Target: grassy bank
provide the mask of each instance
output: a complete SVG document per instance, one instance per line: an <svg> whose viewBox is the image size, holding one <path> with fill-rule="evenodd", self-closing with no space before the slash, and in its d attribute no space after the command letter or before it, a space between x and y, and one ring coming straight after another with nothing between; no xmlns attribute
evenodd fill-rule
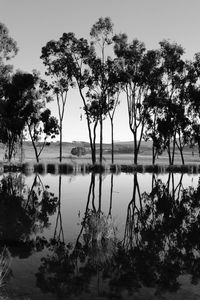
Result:
<svg viewBox="0 0 200 300"><path fill-rule="evenodd" d="M4 154L4 149L0 146L0 172L16 171L23 170L25 165L29 165L28 169L42 173L45 172L52 173L61 173L90 172L92 171L97 172L107 171L116 173L123 172L130 172L128 173L137 172L153 172L157 173L170 172L176 172L199 173L200 160L197 149L194 149L194 153L189 147L184 150L185 165L182 166L181 158L178 151L175 152L174 166L168 166L168 158L167 153L163 153L156 161L156 165L152 167L151 148L151 144L147 142L142 143L137 166L133 165L132 142L125 142L123 143L118 143L114 146L116 150L115 155L115 163L113 166L111 162L110 144L104 145L103 166L98 166L98 153L97 156L97 164L94 166L91 165L91 156L89 153L89 147L87 143L83 145L87 150L88 154L84 156L78 157L71 155L71 149L78 144L76 143L63 143L63 155L62 164L59 163L59 143L52 144L44 149L40 159L40 164L36 164L33 148L30 143L25 143L24 148L24 155L23 166L20 162L20 157L16 157L11 164L6 163L3 158Z"/></svg>

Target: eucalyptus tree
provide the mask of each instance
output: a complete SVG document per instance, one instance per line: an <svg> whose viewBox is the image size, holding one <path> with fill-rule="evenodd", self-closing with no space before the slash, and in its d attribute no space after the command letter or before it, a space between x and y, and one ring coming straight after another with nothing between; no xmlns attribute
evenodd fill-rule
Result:
<svg viewBox="0 0 200 300"><path fill-rule="evenodd" d="M187 126L187 120L185 117L185 98L184 93L187 82L186 70L186 66L184 61L182 57L184 53L183 47L175 43L171 43L166 40L160 41L161 68L163 73L161 81L161 85L163 96L163 116L160 122L160 130L164 137L165 142L165 146L167 150L169 159L169 164L174 164L175 145L177 144L179 148L181 155L183 154L182 150L183 148L183 144L181 144L181 137L183 133ZM177 134L178 133L179 138L177 141ZM184 164L184 162L182 156L182 160Z"/></svg>
<svg viewBox="0 0 200 300"><path fill-rule="evenodd" d="M110 58L107 62L108 66L108 75L109 73L108 81L107 100L107 110L110 121L111 129L111 162L114 163L114 118L117 107L120 103L120 97L121 89L118 74L118 66L117 59L112 60Z"/></svg>
<svg viewBox="0 0 200 300"><path fill-rule="evenodd" d="M111 43L109 36L112 30L112 24L109 18L104 19L100 18L98 22L93 25L90 33L94 43L90 43L85 39L81 38L79 39L75 37L74 33L65 33L60 37L58 41L51 41L47 43L45 47L42 48L42 54L41 58L48 69L47 74L54 76L55 74L59 78L65 79L66 88L65 93L67 92L69 86L74 84L73 79L75 82L83 102L83 107L86 117L93 164L96 162L96 129L99 121L100 125L100 164L102 160L103 122L103 119L107 113L106 92L106 87L107 89L105 70L106 69L105 46ZM95 48L96 43L100 45L101 52L100 59L97 55ZM58 90L56 85L56 91L58 96Z"/></svg>
<svg viewBox="0 0 200 300"><path fill-rule="evenodd" d="M159 132L160 127L160 123L162 116L162 105L160 105L160 96L156 90L153 90L150 94L146 99L145 104L149 112L147 119L147 123L144 132L144 140L146 141L151 140L152 142L152 163L154 166L157 157L162 154L165 149L164 144L164 138L160 131Z"/></svg>
<svg viewBox="0 0 200 300"><path fill-rule="evenodd" d="M112 97L111 99L109 96L108 101L110 105L111 103L111 109L108 110L108 114L110 119L111 129L111 159L112 165L114 162L114 118L117 106L118 106L120 102L120 97L119 99L120 93L120 91L117 91Z"/></svg>
<svg viewBox="0 0 200 300"><path fill-rule="evenodd" d="M12 71L12 66L7 64L7 61L14 57L17 54L18 50L16 41L10 37L8 29L4 24L0 22L0 98L1 100L5 99L5 96L4 85L8 83L10 79ZM4 142L6 138L7 133L5 131L5 126L4 128L5 123L2 123L2 116L0 116L1 138L0 136L1 142ZM1 106L1 113L5 110L5 106L2 110L2 104Z"/></svg>
<svg viewBox="0 0 200 300"><path fill-rule="evenodd" d="M140 42L139 40L135 39L130 43L128 42L128 38L126 34L120 34L113 37L114 43L114 47L115 53L118 58L119 74L122 89L126 95L128 112L129 120L129 127L133 135L134 147L134 164L138 164L138 156L142 139L147 118L149 113L147 108L144 104L146 97L148 97L151 92L151 80L158 66L159 62L159 56L157 52L152 50L148 51L146 49L144 43Z"/></svg>
<svg viewBox="0 0 200 300"><path fill-rule="evenodd" d="M67 48L64 47L64 37L56 41L50 40L42 49L42 53L41 58L43 62L47 69L46 75L50 76L51 80L51 84L49 84L49 90L51 90L56 98L58 110L59 122L60 144L60 154L59 159L61 163L62 160L62 146L63 138L62 140L63 128L63 122L65 107L66 105L69 88L74 86L72 76L72 72L71 65L69 62L70 56L67 52ZM70 45L71 40L70 38L68 46L72 46ZM71 39L73 35L72 33Z"/></svg>
<svg viewBox="0 0 200 300"><path fill-rule="evenodd" d="M0 100L1 114L1 131L0 138L3 143L7 144L8 150L7 156L9 161L10 161L14 153L16 144L19 142L27 130L33 146L37 162L39 162L39 157L46 144L48 136L49 137L53 138L57 132L57 126L58 128L57 120L51 116L51 111L45 108L46 102L43 100L46 98L46 94L42 86L42 81L36 72L30 73L23 73L18 71L17 73L13 75L11 82L4 86L5 95L5 99ZM43 138L43 142L40 144L36 143Z"/></svg>
<svg viewBox="0 0 200 300"><path fill-rule="evenodd" d="M23 78L23 81L18 81L20 74L14 74L10 82L4 85L4 97L0 101L0 121L1 119L0 126L1 127L0 134L0 141L7 146L5 157L10 161L15 153L17 144L20 140L21 134L25 126L25 120L24 115L21 114L23 106L22 100L22 96L23 92L25 92L27 87L31 84L30 81L30 77ZM23 84L23 89L22 87Z"/></svg>
<svg viewBox="0 0 200 300"><path fill-rule="evenodd" d="M92 60L94 56L94 52L91 46L89 45L87 40L82 38L78 39L75 37L74 33L70 32L69 33L65 33L60 37L58 41L51 41L46 44L46 46L42 48L42 55L41 57L48 70L47 74L52 74L53 77L55 73L55 93L57 93L57 100L59 105L59 98L58 100L59 93L59 89L57 89L56 78L58 72L58 78L64 79L60 82L62 83L66 82L66 86L60 91L63 93L63 97L60 98L64 100L60 116L61 124L65 105L65 101L69 85L73 84L73 78L74 78L80 94L81 98L83 102L83 106L86 116L90 144L92 156L92 162L95 163L96 161L96 155L95 150L93 145L92 130L92 122L91 122L89 109L87 101L88 91L87 84L91 85L90 72L88 65L88 60Z"/></svg>
<svg viewBox="0 0 200 300"><path fill-rule="evenodd" d="M189 63L189 72L188 70L189 83L187 87L186 96L187 94L188 108L188 113L190 120L191 123L190 128L190 146L193 148L197 143L199 154L200 157L200 106L199 102L200 96L200 87L199 83L200 73L200 53L196 53L194 57L194 60Z"/></svg>
<svg viewBox="0 0 200 300"><path fill-rule="evenodd" d="M119 85L115 61L109 57L108 57L103 65L101 61L98 58L94 60L90 66L92 70L91 80L91 84L88 85L89 90L87 94L88 100L88 110L90 114L90 119L92 119L95 125L94 126L93 145L96 150L95 140L96 142L96 128L99 122L100 126L100 155L99 160L101 165L102 161L103 149L103 122L109 115L111 126L111 134L112 156L112 163L114 160L114 139L113 135L114 129L114 117L117 106L119 103ZM104 73L103 88L101 77Z"/></svg>
<svg viewBox="0 0 200 300"><path fill-rule="evenodd" d="M0 98L4 97L3 96L3 85L6 83L10 76L12 70L12 66L7 64L7 61L14 57L17 54L18 50L16 41L12 38L10 37L8 29L4 24L0 22Z"/></svg>
<svg viewBox="0 0 200 300"><path fill-rule="evenodd" d="M108 82L108 69L106 65L108 59L106 55L106 47L112 44L113 30L113 25L111 20L109 17L103 18L102 17L91 27L90 35L92 39L92 43L94 47L97 45L99 45L100 55L95 58L90 65L93 75L94 75L93 80L93 91L98 94L99 108L99 112L100 134L100 164L102 163L103 147L103 117L106 113L107 101L107 95L109 87ZM96 51L97 54L97 48Z"/></svg>
<svg viewBox="0 0 200 300"><path fill-rule="evenodd" d="M39 158L45 146L49 146L50 144L49 140L53 139L58 133L59 135L59 129L58 120L53 116L51 116L51 112L49 109L43 108L45 107L39 108L36 104L26 122L28 129L29 136L30 136L34 151L37 163L39 162Z"/></svg>
<svg viewBox="0 0 200 300"><path fill-rule="evenodd" d="M35 155L36 161L39 162L39 158L45 146L49 145L51 140L57 135L59 134L59 128L58 121L55 117L51 115L51 112L46 106L48 98L46 87L47 87L47 83L43 80L42 80L37 72L33 72L33 74L19 73L18 78L22 83L22 89L21 100L23 106L21 110L21 115L25 120L25 128L28 132L28 136L31 140ZM25 86L26 78L30 78L30 84Z"/></svg>

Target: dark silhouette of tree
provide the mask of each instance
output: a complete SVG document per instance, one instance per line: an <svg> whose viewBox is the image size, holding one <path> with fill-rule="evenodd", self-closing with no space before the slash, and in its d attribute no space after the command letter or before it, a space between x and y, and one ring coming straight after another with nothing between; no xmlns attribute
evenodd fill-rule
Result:
<svg viewBox="0 0 200 300"><path fill-rule="evenodd" d="M127 212L127 216L125 230L123 243L123 247L131 249L134 244L134 239L137 239L137 235L135 233L139 229L137 228L138 226L137 222L133 216L138 213L139 213L140 210L142 210L142 202L141 197L139 184L138 183L137 174L136 172L133 176L133 193L132 198L128 205ZM137 203L137 199L139 199L140 205L140 207L138 207Z"/></svg>
<svg viewBox="0 0 200 300"><path fill-rule="evenodd" d="M26 126L28 128L28 132L34 149L37 162L39 162L39 157L46 144L48 137L53 138L57 133L57 120L51 116L50 110L46 109L44 100L46 96L41 87L43 81L41 80L36 72L32 74L19 72L13 75L11 82L6 84L4 87L5 93L5 99L0 101L1 111L1 141L6 144L8 149L7 156L9 161L12 159L17 143L23 139L23 132ZM43 135L43 143L38 146L37 143L41 138Z"/></svg>
<svg viewBox="0 0 200 300"><path fill-rule="evenodd" d="M97 282L97 292L100 296L102 294L99 282L104 275L103 269L106 269L110 263L114 253L114 242L115 236L113 231L115 230L111 217L111 208L107 217L99 210L101 206L100 202L101 192L99 191L102 187L99 181L98 194L98 211L95 206L95 174L91 172L91 180L89 186L88 193L84 215L80 232L74 245L65 243L62 235L59 234L58 226L57 225L56 236L49 241L48 246L49 253L47 257L42 258L42 263L36 276L37 280L37 286L44 292L51 292L55 294L58 300L80 295L88 299L91 279L92 281L95 275Z"/></svg>
<svg viewBox="0 0 200 300"><path fill-rule="evenodd" d="M122 88L126 95L129 120L129 125L130 129L133 134L134 144L134 164L138 164L138 156L141 143L147 118L146 114L148 113L144 105L145 98L148 96L151 91L151 87L152 83L151 80L153 76L154 79L154 73L157 69L159 61L159 56L156 50L146 51L145 45L141 42L136 39L129 43L128 42L128 38L126 34L120 34L113 37L114 43L114 49L118 59L119 76Z"/></svg>
<svg viewBox="0 0 200 300"><path fill-rule="evenodd" d="M190 118L190 126L189 128L190 132L189 139L189 143L192 148L197 144L199 153L200 156L200 134L199 136L200 130L199 114L200 112L199 99L200 95L199 82L198 82L200 74L200 54L196 52L195 56L194 61L188 63L188 78L189 83L186 90L186 96L188 103L188 114Z"/></svg>
<svg viewBox="0 0 200 300"><path fill-rule="evenodd" d="M109 98L108 101L111 105L112 103L111 109L109 109L108 114L110 119L111 127L111 159L112 165L114 162L114 118L117 106L118 106L120 102L119 98L120 94L119 90L117 93L116 91L116 93L112 99Z"/></svg>
<svg viewBox="0 0 200 300"><path fill-rule="evenodd" d="M40 108L36 104L32 113L29 117L26 123L28 128L29 135L34 149L36 161L39 162L39 158L45 146L49 146L50 142L47 141L49 138L52 139L58 134L58 123L57 119L53 116L51 116L51 111L48 109L38 109Z"/></svg>
<svg viewBox="0 0 200 300"><path fill-rule="evenodd" d="M68 34L71 35L67 37L64 35L57 41L52 40L47 43L42 49L42 53L41 58L43 62L47 69L46 73L52 80L48 87L49 91L51 90L56 98L58 110L59 120L60 145L60 155L59 160L62 161L62 141L63 121L65 108L69 89L74 86L73 78L73 71L72 66L70 62L71 57L71 53L68 53L68 48L71 48L71 43L73 39L73 34Z"/></svg>
<svg viewBox="0 0 200 300"><path fill-rule="evenodd" d="M171 43L168 41L164 40L158 44L160 44L161 66L163 73L161 81L162 97L164 98L162 99L163 109L162 108L163 117L159 121L158 126L158 130L164 138L164 146L167 150L170 165L174 163L175 145L177 144L179 150L180 150L182 161L184 164L183 153L183 144L184 136L182 140L183 132L186 132L186 128L188 123L188 119L185 114L184 97L184 91L187 77L185 75L186 70L185 67L185 63L182 58L184 52L183 48L179 45L175 43Z"/></svg>
<svg viewBox="0 0 200 300"><path fill-rule="evenodd" d="M145 105L146 105L149 112L147 119L147 123L144 132L144 140L147 141L150 139L152 142L152 163L154 166L157 157L162 154L165 149L164 140L164 138L162 134L163 133L158 130L159 129L158 125L159 125L162 118L162 105L159 103L161 102L157 92L156 91L152 91L148 97L147 96L146 101Z"/></svg>
<svg viewBox="0 0 200 300"><path fill-rule="evenodd" d="M111 101L107 102L108 93L111 93L111 77L109 74L109 69L111 65L110 61L105 54L105 47L111 43L112 25L110 18L100 18L93 26L90 33L93 41L90 45L87 40L82 38L77 39L73 33L63 33L62 37L57 41L49 41L46 46L42 48L42 58L44 63L48 68L48 74L55 74L59 71L58 78L67 74L67 78L68 86L65 82L66 87L65 92L67 92L69 85L74 85L73 79L75 81L83 102L83 107L86 117L93 164L96 163L96 131L98 123L100 124L100 163L102 163L103 139L103 120L108 113L108 110L111 104ZM97 43L100 47L100 54L98 57L98 50L94 48ZM64 113L64 106L62 111Z"/></svg>
<svg viewBox="0 0 200 300"><path fill-rule="evenodd" d="M109 46L112 42L113 29L113 25L110 18L106 17L107 18L101 18L91 27L90 35L93 41L93 46L98 45L101 53L99 57L97 56L90 62L90 66L92 70L92 84L90 94L95 97L98 102L98 115L100 127L100 159L99 157L100 164L102 164L103 152L103 117L107 112L107 96L109 87L108 82L108 76L109 68L108 70L109 61L107 57L105 52L106 50L106 46Z"/></svg>
<svg viewBox="0 0 200 300"><path fill-rule="evenodd" d="M9 36L9 32L7 27L2 23L0 21L0 99L2 98L4 94L3 89L4 84L8 81L13 68L12 67L12 66L7 64L7 61L14 57L17 54L18 50L16 41Z"/></svg>
<svg viewBox="0 0 200 300"><path fill-rule="evenodd" d="M110 283L112 288L119 294L124 289L128 289L130 293L136 291L143 286L154 288L157 295L160 295L166 291L175 292L180 288L179 275L190 274L192 283L197 283L200 278L199 273L196 268L199 264L199 259L200 247L198 237L200 228L199 217L199 184L196 190L193 187L183 188L181 174L180 179L176 187L174 181L173 174L169 174L168 180L165 184L159 179L154 178L152 191L149 193L144 192L141 196L142 207L141 207L139 198L133 198L130 203L135 203L134 208L128 219L127 228L125 232L125 242L120 246L115 259L115 264L111 270L112 274ZM133 196L136 195L138 181L134 176L134 183Z"/></svg>
<svg viewBox="0 0 200 300"><path fill-rule="evenodd" d="M86 115L89 137L90 144L92 156L92 162L95 163L96 161L96 155L95 150L93 145L92 130L92 126L88 109L87 102L87 93L85 93L85 89L90 80L90 73L88 69L88 60L94 56L93 50L88 43L86 39L77 39L73 33L63 33L62 37L57 41L51 41L47 43L45 47L42 48L42 55L41 57L45 64L48 68L48 73L54 72L54 69L59 72L58 76L64 76L65 81L65 74L62 72L67 72L67 79L65 85L61 91L66 94L62 96L63 101L64 100L69 87L73 83L72 79L74 78L81 96L83 103L84 110ZM60 115L62 117L64 110L64 105ZM59 90L55 90L57 91L57 95ZM54 66L55 63L56 69Z"/></svg>
<svg viewBox="0 0 200 300"><path fill-rule="evenodd" d="M12 76L11 81L6 83L4 86L4 98L0 100L1 114L1 120L0 124L1 128L1 142L7 145L7 151L6 155L9 161L12 159L13 155L16 150L16 146L20 139L24 128L25 127L26 117L22 114L22 110L24 105L23 100L23 94L27 95L27 91L33 84L33 79L31 75L24 76L20 73L17 73Z"/></svg>
<svg viewBox="0 0 200 300"><path fill-rule="evenodd" d="M6 246L10 252L12 256L18 256L21 258L29 257L34 251L40 251L44 248L46 241L44 238L39 236L39 232L49 225L49 216L55 212L55 208L57 204L57 200L51 192L49 192L48 186L44 187L38 174L36 174L32 187L29 189L25 188L24 177L20 174L17 173L13 174L9 174L2 179L0 185L0 195L1 219L0 223L1 241L1 245L2 247ZM25 189L27 193L23 193Z"/></svg>

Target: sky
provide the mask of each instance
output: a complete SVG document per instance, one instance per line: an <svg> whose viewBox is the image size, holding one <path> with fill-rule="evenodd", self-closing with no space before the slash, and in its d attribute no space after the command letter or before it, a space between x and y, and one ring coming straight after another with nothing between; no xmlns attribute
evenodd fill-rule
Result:
<svg viewBox="0 0 200 300"><path fill-rule="evenodd" d="M89 33L92 26L100 17L110 17L114 25L114 33L121 33L125 32L128 36L129 40L136 38L145 43L147 49L155 49L159 47L159 42L164 39L179 43L185 50L185 57L188 59L193 59L195 53L200 51L200 20L199 16L200 6L200 0L122 0L34 0L0 0L0 21L6 25L12 38L16 40L19 50L17 56L9 62L14 65L15 70L19 69L26 72L30 72L34 69L38 69L44 78L45 69L40 58L41 52L41 48L50 40L57 40L65 32L74 32L77 37L83 37L89 39ZM63 141L88 141L88 133L85 119L80 117L83 113L82 108L82 102L77 90L69 91L65 113L63 131ZM126 100L122 95L119 107L117 109L114 121L114 141L129 141L133 139L128 124L128 118ZM104 142L110 142L110 125L107 119L104 126ZM55 117L58 115L56 102L52 102L49 107Z"/></svg>

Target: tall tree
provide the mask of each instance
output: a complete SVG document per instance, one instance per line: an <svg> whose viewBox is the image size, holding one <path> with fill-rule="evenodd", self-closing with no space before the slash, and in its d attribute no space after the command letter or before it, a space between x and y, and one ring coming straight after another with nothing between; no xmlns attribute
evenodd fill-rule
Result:
<svg viewBox="0 0 200 300"><path fill-rule="evenodd" d="M69 72L70 84L72 78L74 78L78 88L81 98L83 102L83 106L86 116L90 144L92 156L93 165L96 161L96 155L95 148L93 145L93 133L92 126L93 122L91 122L90 113L87 99L88 93L88 89L86 85L91 83L90 76L90 71L88 65L88 60L94 57L92 46L91 48L87 40L82 38L78 40L73 33L69 32L70 33L64 33L57 42L53 41L48 42L45 47L42 48L42 59L49 70L47 74L54 73L54 68L54 64L59 66L58 70L61 72L61 75L65 76L64 70L62 74L62 69L66 67L67 73L67 77ZM58 92L58 90L55 91Z"/></svg>
<svg viewBox="0 0 200 300"><path fill-rule="evenodd" d="M129 43L128 42L128 38L126 34L119 34L114 37L114 47L115 53L118 58L119 74L122 88L126 95L128 112L129 120L129 127L133 135L134 145L134 164L138 164L138 156L143 135L147 117L148 112L144 104L145 99L146 99L151 91L151 79L158 65L159 61L159 57L157 51L149 50L151 51L146 51L145 45L141 42L136 39Z"/></svg>
<svg viewBox="0 0 200 300"><path fill-rule="evenodd" d="M22 93L27 91L27 87L32 84L32 78L28 76L22 80L17 80L22 76L17 73L13 75L10 82L4 85L4 97L0 101L1 112L0 115L1 122L0 123L1 128L0 139L2 143L6 144L7 147L5 156L10 162L16 151L16 146L20 139L23 130L25 126L25 120L24 115L21 114L23 106L22 97Z"/></svg>
<svg viewBox="0 0 200 300"><path fill-rule="evenodd" d="M161 66L163 73L161 82L163 94L163 117L160 123L165 140L165 144L168 154L169 160L169 164L174 164L174 158L177 133L180 129L179 123L184 113L183 107L184 103L183 104L184 97L180 97L184 87L185 83L185 64L182 58L184 52L183 48L179 45L175 43L171 43L167 40L163 40L160 44ZM182 149L182 145L180 145L180 149Z"/></svg>
<svg viewBox="0 0 200 300"><path fill-rule="evenodd" d="M9 60L17 54L18 50L16 41L10 37L8 29L4 24L0 22L0 100L6 99L5 98L5 93L4 86L9 82L11 75L12 70L12 66L7 64L8 59ZM2 123L2 113L0 117L1 136L0 138L2 142L7 141L8 141L8 132L5 131L5 122ZM2 104L1 105L1 113L3 112L4 114L5 110L5 105L3 109Z"/></svg>
<svg viewBox="0 0 200 300"><path fill-rule="evenodd" d="M106 112L107 93L108 87L106 74L108 70L106 67L106 63L107 59L105 51L106 51L106 46L108 46L112 43L113 29L113 25L111 19L108 17L104 18L100 18L91 28L90 35L93 41L94 46L98 44L100 51L100 59L97 57L90 66L92 69L92 73L94 74L93 83L94 84L93 89L98 95L99 107L99 112L100 134L100 164L102 164L103 150L103 117Z"/></svg>
<svg viewBox="0 0 200 300"><path fill-rule="evenodd" d="M48 109L43 108L39 109L38 110L37 106L33 109L36 111L33 111L27 119L26 123L28 128L28 132L34 149L35 156L37 163L39 162L39 158L45 146L47 146L51 143L47 140L52 139L59 133L59 129L58 120L53 116L51 116L51 111Z"/></svg>
<svg viewBox="0 0 200 300"><path fill-rule="evenodd" d="M32 143L34 149L37 162L39 161L39 157L47 141L47 137L54 137L57 132L57 126L58 128L57 120L53 117L51 117L51 111L45 108L46 101L44 101L46 94L41 86L41 80L36 72L32 73L27 73L18 72L13 75L11 82L4 86L5 94L5 99L0 100L1 112L1 132L0 137L2 142L7 144L8 149L7 157L10 162L15 150L15 145L19 142L22 137L24 129L27 127ZM42 136L43 138L43 142L39 150L37 146L37 143Z"/></svg>
<svg viewBox="0 0 200 300"><path fill-rule="evenodd" d="M188 63L189 67L188 76L188 85L186 91L186 96L188 104L188 108L187 113L189 115L190 123L189 131L190 133L189 137L190 141L190 146L193 148L196 144L198 147L199 155L200 157L200 106L199 102L200 96L200 87L199 83L200 73L200 53L196 53L193 61L192 61Z"/></svg>
<svg viewBox="0 0 200 300"><path fill-rule="evenodd" d="M16 41L10 37L8 29L4 24L0 22L0 92L1 90L0 96L2 96L2 87L9 75L12 69L12 67L11 65L7 65L7 61L14 57L17 54L18 50Z"/></svg>
<svg viewBox="0 0 200 300"><path fill-rule="evenodd" d="M108 74L107 97L107 110L110 121L111 129L111 159L112 165L114 162L114 118L117 107L119 105L120 101L120 95L121 89L118 74L118 66L117 59L112 60L108 58L107 63Z"/></svg>
<svg viewBox="0 0 200 300"><path fill-rule="evenodd" d="M49 84L49 89L53 91L53 94L56 98L58 110L59 121L60 143L60 154L59 159L61 163L62 159L62 144L63 140L62 136L63 132L63 122L65 107L66 105L68 92L70 87L73 87L72 72L71 65L69 61L70 56L67 52L67 48L65 48L64 41L64 37L56 41L51 40L47 43L45 47L42 48L42 53L41 58L43 62L47 69L46 75L50 76L52 81L50 85Z"/></svg>

